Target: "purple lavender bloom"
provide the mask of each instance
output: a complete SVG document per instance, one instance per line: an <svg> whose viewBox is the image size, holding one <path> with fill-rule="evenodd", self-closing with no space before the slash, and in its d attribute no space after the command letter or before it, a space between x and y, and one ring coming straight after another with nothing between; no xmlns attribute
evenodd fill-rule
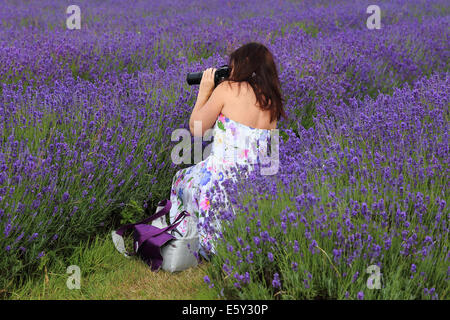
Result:
<svg viewBox="0 0 450 320"><path fill-rule="evenodd" d="M9 235L12 229L12 225L9 223L7 223L4 228L4 236L6 239Z"/></svg>
<svg viewBox="0 0 450 320"><path fill-rule="evenodd" d="M309 283L307 279L304 279L303 283L304 281L304 285L305 289L309 289L310 288Z"/></svg>
<svg viewBox="0 0 450 320"><path fill-rule="evenodd" d="M69 199L69 194L70 193L66 192L63 194L62 201L65 202Z"/></svg>
<svg viewBox="0 0 450 320"><path fill-rule="evenodd" d="M307 240L311 240L312 237L310 232L306 231L305 233L305 237Z"/></svg>
<svg viewBox="0 0 450 320"><path fill-rule="evenodd" d="M29 241L31 241L37 238L38 234L39 233L34 233L29 237Z"/></svg>
<svg viewBox="0 0 450 320"><path fill-rule="evenodd" d="M295 253L299 252L299 244L297 240L294 240L294 251Z"/></svg>
<svg viewBox="0 0 450 320"><path fill-rule="evenodd" d="M275 288L280 288L281 286L280 277L279 279L279 274L277 273L275 273L274 276L272 283L272 286Z"/></svg>
<svg viewBox="0 0 450 320"><path fill-rule="evenodd" d="M314 255L316 251L316 249L315 249L318 245L316 241L317 240L313 240L310 245L309 248L310 252L311 251Z"/></svg>
<svg viewBox="0 0 450 320"><path fill-rule="evenodd" d="M250 283L250 275L247 271L244 275L244 277L242 281L244 282L242 283L248 283L246 284Z"/></svg>
<svg viewBox="0 0 450 320"><path fill-rule="evenodd" d="M23 237L24 236L24 232L23 232L15 239L14 243L18 243Z"/></svg>
<svg viewBox="0 0 450 320"><path fill-rule="evenodd" d="M359 273L357 270L353 276L352 280L352 284L353 283L356 281L359 275Z"/></svg>

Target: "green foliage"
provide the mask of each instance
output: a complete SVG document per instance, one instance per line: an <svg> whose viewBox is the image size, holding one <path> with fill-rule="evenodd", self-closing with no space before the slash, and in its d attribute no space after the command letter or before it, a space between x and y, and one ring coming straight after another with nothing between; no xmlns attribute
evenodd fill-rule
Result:
<svg viewBox="0 0 450 320"><path fill-rule="evenodd" d="M130 201L121 212L120 214L122 218L121 217L120 223L123 224L133 223L143 218L144 212L144 210L142 206L135 201L135 200L131 199Z"/></svg>

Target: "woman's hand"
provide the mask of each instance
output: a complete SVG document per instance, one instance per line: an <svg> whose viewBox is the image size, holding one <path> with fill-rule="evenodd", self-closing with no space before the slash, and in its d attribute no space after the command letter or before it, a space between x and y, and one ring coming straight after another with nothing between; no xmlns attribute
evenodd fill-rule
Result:
<svg viewBox="0 0 450 320"><path fill-rule="evenodd" d="M215 85L214 81L214 77L216 70L216 68L207 68L203 73L199 89L199 95L203 95L207 98L210 96L214 89Z"/></svg>

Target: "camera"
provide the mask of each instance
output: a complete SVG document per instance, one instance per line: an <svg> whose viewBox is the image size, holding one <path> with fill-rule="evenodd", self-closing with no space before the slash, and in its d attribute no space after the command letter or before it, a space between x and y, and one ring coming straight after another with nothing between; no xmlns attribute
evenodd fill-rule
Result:
<svg viewBox="0 0 450 320"><path fill-rule="evenodd" d="M224 65L218 68L217 68L214 75L214 79L215 87L221 82L230 76L231 69L228 65ZM203 72L195 72L191 73L188 73L186 78L188 85L196 85L200 84L202 78Z"/></svg>

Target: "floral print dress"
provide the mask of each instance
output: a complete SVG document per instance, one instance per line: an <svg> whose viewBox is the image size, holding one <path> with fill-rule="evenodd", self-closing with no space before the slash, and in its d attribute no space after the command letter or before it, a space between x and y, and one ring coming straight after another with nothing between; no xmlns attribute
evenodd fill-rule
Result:
<svg viewBox="0 0 450 320"><path fill-rule="evenodd" d="M234 179L231 169L239 164L251 171L254 163L258 162L260 154L266 155L270 135L272 130L255 128L250 127L230 119L220 113L213 128L214 139L211 148L211 152L207 158L193 166L179 170L173 178L170 198L172 205L170 215L170 222L175 221L179 214L185 210L191 214L195 214L194 219L196 219L200 241L200 253L215 253L211 241L220 229L219 219L214 215L219 209L217 205L220 196L220 203L226 203L226 192L218 193L218 188L224 191L221 187L223 182L228 179ZM177 228L182 235L186 234L186 218Z"/></svg>

